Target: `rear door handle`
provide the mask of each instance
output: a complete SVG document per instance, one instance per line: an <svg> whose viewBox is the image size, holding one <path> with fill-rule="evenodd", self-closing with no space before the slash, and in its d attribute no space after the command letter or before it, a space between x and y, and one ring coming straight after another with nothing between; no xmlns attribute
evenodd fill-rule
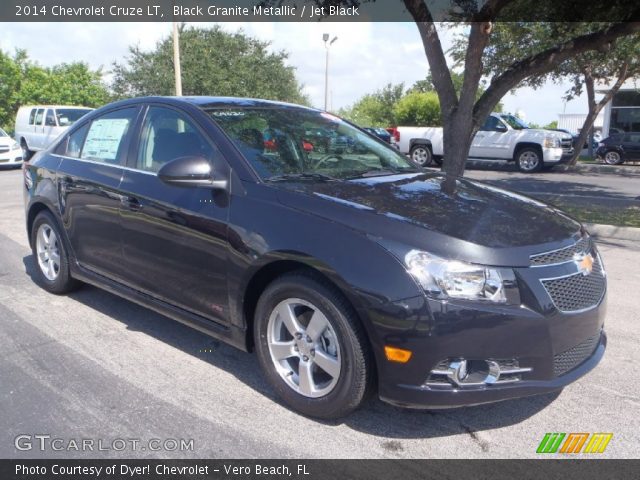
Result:
<svg viewBox="0 0 640 480"><path fill-rule="evenodd" d="M131 211L138 211L142 209L142 205L140 201L135 197L127 196L122 196L121 199L121 205L125 208Z"/></svg>

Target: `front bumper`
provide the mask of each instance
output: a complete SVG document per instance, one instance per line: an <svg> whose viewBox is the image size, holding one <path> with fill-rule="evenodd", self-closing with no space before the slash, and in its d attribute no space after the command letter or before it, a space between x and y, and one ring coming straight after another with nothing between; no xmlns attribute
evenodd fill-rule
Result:
<svg viewBox="0 0 640 480"><path fill-rule="evenodd" d="M558 164L565 163L572 157L573 153L573 148L543 148L543 157L544 163L549 164Z"/></svg>
<svg viewBox="0 0 640 480"><path fill-rule="evenodd" d="M409 350L414 353L407 364L392 363L378 355L379 396L382 400L399 406L418 408L448 408L474 405L546 393L561 389L587 373L599 363L605 351L607 339L604 330L604 319L606 308L606 293L593 307L572 313L563 313L556 308L538 280L526 276L540 275L539 271L529 268L517 273L521 287L522 305L480 305L476 302L438 301L420 297L401 300L376 313L375 327L379 343ZM517 361L520 368L530 370L518 376L518 380L508 383L483 383L476 385L434 384L432 371L445 360L465 359L471 361Z"/></svg>
<svg viewBox="0 0 640 480"><path fill-rule="evenodd" d="M4 152L0 152L0 166L7 165L17 165L21 164L23 160L21 148L16 150L11 150Z"/></svg>

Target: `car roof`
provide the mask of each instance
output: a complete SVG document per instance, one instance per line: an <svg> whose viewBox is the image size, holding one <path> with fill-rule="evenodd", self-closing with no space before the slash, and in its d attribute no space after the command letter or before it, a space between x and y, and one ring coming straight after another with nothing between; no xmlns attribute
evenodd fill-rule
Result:
<svg viewBox="0 0 640 480"><path fill-rule="evenodd" d="M238 97L195 96L149 96L145 97L138 97L125 100L115 103L124 105L128 104L157 102L178 104L185 103L192 104L203 109L208 109L236 107L266 107L275 106L305 109L315 111L319 110L301 105L279 101Z"/></svg>

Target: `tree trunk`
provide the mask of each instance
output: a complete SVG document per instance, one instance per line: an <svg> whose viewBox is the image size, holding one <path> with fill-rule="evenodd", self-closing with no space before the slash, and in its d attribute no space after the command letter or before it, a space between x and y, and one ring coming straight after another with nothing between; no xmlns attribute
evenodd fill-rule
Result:
<svg viewBox="0 0 640 480"><path fill-rule="evenodd" d="M588 112L575 145L574 152L567 165L575 166L585 143L589 138L589 150L591 155L592 149L592 135L589 134L592 132L593 125L598 115L602 109L612 98L619 90L624 82L629 76L629 66L626 62L621 68L617 79L615 83L599 102L595 102L595 82L588 68L584 72L588 101Z"/></svg>

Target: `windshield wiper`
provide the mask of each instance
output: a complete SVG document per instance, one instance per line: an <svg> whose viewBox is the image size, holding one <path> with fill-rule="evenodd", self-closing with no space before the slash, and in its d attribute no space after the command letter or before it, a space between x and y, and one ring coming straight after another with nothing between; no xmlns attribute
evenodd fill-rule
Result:
<svg viewBox="0 0 640 480"><path fill-rule="evenodd" d="M380 176L385 176L398 174L411 172L415 171L413 169L401 170L379 169L373 169L371 170L354 172L350 175L345 178L347 179L364 178Z"/></svg>
<svg viewBox="0 0 640 480"><path fill-rule="evenodd" d="M303 180L331 181L337 180L337 179L328 175L323 174L319 173L307 172L300 173L290 173L277 175L267 178L266 181L271 181L276 182L280 181Z"/></svg>

